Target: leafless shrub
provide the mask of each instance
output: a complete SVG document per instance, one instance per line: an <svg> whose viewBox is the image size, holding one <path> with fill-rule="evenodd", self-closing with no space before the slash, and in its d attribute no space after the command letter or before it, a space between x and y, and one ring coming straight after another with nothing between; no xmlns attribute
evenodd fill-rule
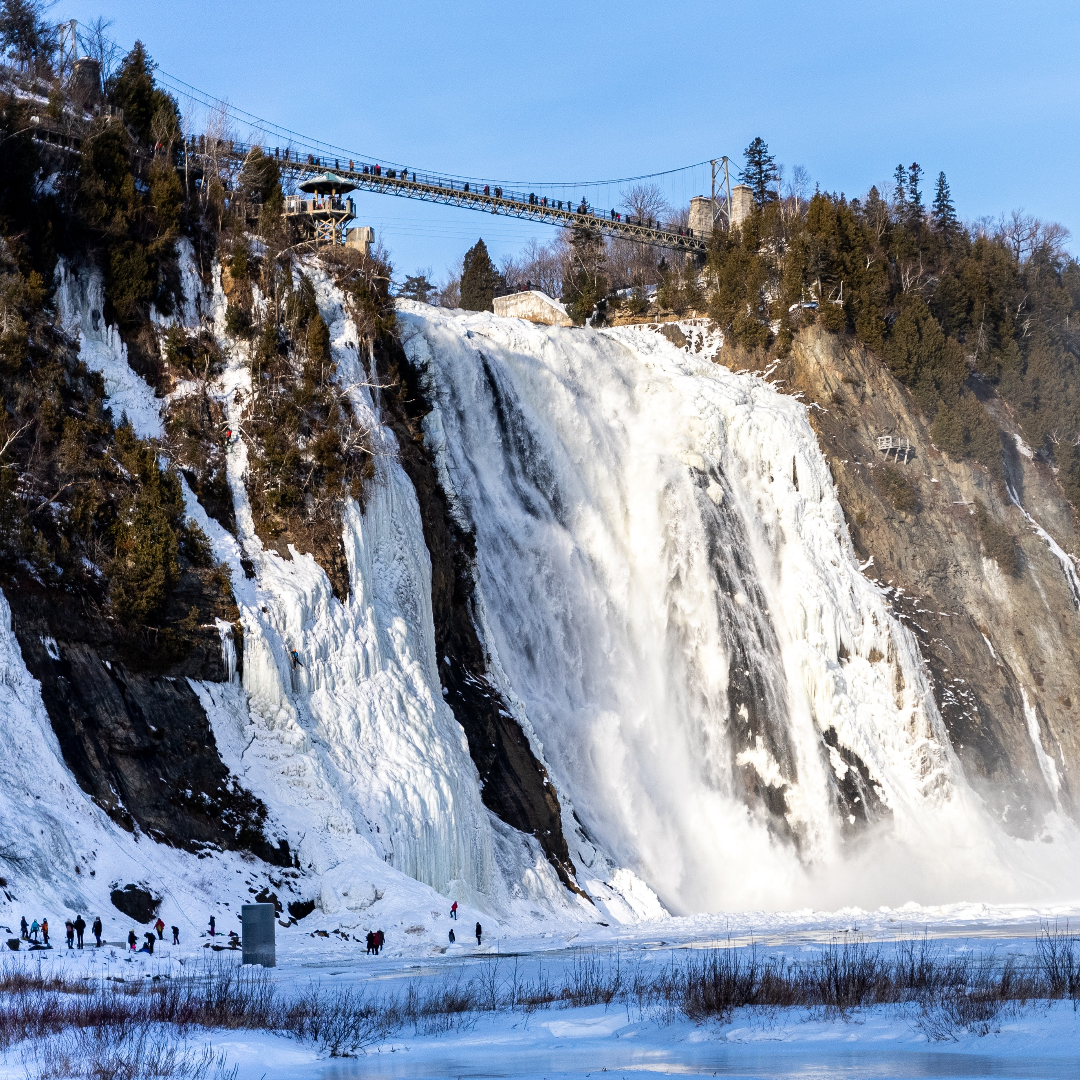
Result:
<svg viewBox="0 0 1080 1080"><path fill-rule="evenodd" d="M0 1051L25 1045L27 1075L93 1077L175 1076L187 1080L216 1080L227 1075L219 1058L186 1049L196 1033L216 1029L272 1031L287 1034L333 1057L355 1054L408 1027L420 1036L470 1028L482 1013L519 1011L527 1018L540 1009L623 1005L629 1020L651 1018L663 1024L684 1016L696 1021L729 1018L736 1009L751 1008L766 1020L778 1010L801 1007L841 1016L866 1006L891 1005L917 1010L915 1022L931 1041L954 1039L960 1031L983 1034L995 1029L1003 1010L1024 1008L1031 1001L1069 998L1080 1008L1080 943L1067 929L1046 926L1026 958L952 952L925 936L887 946L853 937L827 944L806 961L768 953L756 945L673 952L669 963L647 963L639 953L628 963L620 952L579 951L554 980L541 961L531 979L496 955L473 968L460 967L435 980L415 980L401 993L379 996L360 988L325 990L317 983L289 999L278 991L269 972L216 959L200 963L180 976L129 981L83 979L29 972L12 960L0 966ZM80 1059L105 1062L96 1072L77 1070Z"/></svg>

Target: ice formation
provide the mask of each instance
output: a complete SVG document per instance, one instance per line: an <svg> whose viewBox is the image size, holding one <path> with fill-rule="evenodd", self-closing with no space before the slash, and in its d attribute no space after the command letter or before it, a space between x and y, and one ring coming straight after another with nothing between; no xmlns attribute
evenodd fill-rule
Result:
<svg viewBox="0 0 1080 1080"><path fill-rule="evenodd" d="M965 782L935 706L915 641L856 562L832 480L802 404L754 376L706 363L646 329L567 330L401 302L398 321L409 358L422 369L431 405L424 432L455 514L477 540L479 632L490 656L492 678L557 785L572 857L596 907L564 890L534 839L510 829L485 809L464 734L441 695L430 603L431 570L416 496L378 412L370 366L339 292L316 264L308 264L343 386L373 438L377 469L363 509L350 501L343 517L351 593L344 605L311 555L267 552L256 536L244 486L247 446L234 440L226 455L239 536L218 526L184 487L189 510L231 572L244 631L242 683L228 626L219 626L229 682L195 684L227 766L261 799L299 857L308 891L323 913L365 911L392 886L422 905L438 892L496 916L628 921L676 912L987 897L1054 891L1038 857L997 829ZM113 851L111 878L149 876L182 898L217 889L188 855L171 850L152 860L83 796L64 767L35 688L6 629L0 636L0 697L20 726L8 728L4 758L16 772L32 753L57 791L54 808L7 806L4 817L38 833L30 854L47 884L50 865L76 863L79 847ZM161 402L128 365L116 331L103 324L100 277L61 271L59 307L89 366L102 372L114 413L125 412L142 435L161 434ZM174 319L212 326L228 360L214 388L237 429L251 385L246 345L226 337L224 294L198 295L193 263L183 275L190 295ZM864 763L887 815L860 834L846 830L834 794L852 755ZM761 799L783 807L783 833L743 797L749 775ZM77 814L81 831L56 831L52 816ZM61 900L70 877L45 890Z"/></svg>
<svg viewBox="0 0 1080 1080"><path fill-rule="evenodd" d="M829 471L802 404L752 374L737 374L683 352L647 329L560 330L482 315L449 314L406 302L399 313L410 358L425 369L432 411L425 427L461 519L476 535L487 643L565 800L598 846L640 875L675 910L895 899L896 890L934 900L973 886L998 894L1020 886L1014 844L1002 838L967 785L946 736L913 636L896 620L879 588L860 573ZM822 733L830 728L837 743L864 762L892 821L873 828L862 846L845 839L830 793L827 759L840 777L848 766L836 751L823 752ZM787 821L800 853L737 797L736 772L751 766L760 785L784 792ZM730 760L739 726L752 724L753 738Z"/></svg>

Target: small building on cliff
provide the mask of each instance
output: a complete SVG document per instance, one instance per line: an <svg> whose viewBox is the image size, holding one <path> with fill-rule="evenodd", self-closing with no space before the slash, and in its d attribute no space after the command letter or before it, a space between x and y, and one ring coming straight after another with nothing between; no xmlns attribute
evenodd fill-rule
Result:
<svg viewBox="0 0 1080 1080"><path fill-rule="evenodd" d="M571 326L572 322L563 304L537 289L532 289L495 297L493 301L494 313L502 317L521 318L538 324L562 326Z"/></svg>

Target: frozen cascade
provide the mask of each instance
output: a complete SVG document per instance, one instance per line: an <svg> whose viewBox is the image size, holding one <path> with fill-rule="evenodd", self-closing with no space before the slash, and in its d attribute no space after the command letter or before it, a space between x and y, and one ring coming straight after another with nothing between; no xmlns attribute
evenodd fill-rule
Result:
<svg viewBox="0 0 1080 1080"><path fill-rule="evenodd" d="M217 617L215 622L221 641L223 665L225 669L228 682L232 682L236 676L237 658L233 628L230 623Z"/></svg>
<svg viewBox="0 0 1080 1080"><path fill-rule="evenodd" d="M445 487L463 524L476 534L483 631L506 696L555 778L566 811L575 811L589 839L636 872L675 910L943 899L976 887L987 896L1047 882L1038 853L1001 834L965 781L947 738L913 637L895 618L878 588L860 573L828 470L802 404L759 379L698 360L644 329L564 330L399 302L399 320L409 358L424 369L433 410L424 423ZM861 843L836 791L858 757L877 796L879 822Z"/></svg>
<svg viewBox="0 0 1080 1080"><path fill-rule="evenodd" d="M393 436L376 419L354 325L345 315L341 294L317 267L308 266L331 337L340 379L358 416L369 426L376 441L376 476L369 486L363 511L352 500L346 505L343 536L353 592L344 605L333 597L328 578L311 557L293 550L289 561L264 548L256 536L243 480L248 450L241 440L229 447L228 466L241 544L188 499L189 510L211 538L217 557L230 565L244 629L243 685L248 701L238 701L211 683L197 687L223 744L243 747L230 760L301 844L300 859L319 873L369 863L372 856L439 890L491 901L506 900L507 840L480 800L479 783L463 732L443 699L436 667L430 596L431 569L415 492L394 456ZM217 286L211 307L229 362L217 390L236 424L251 383L243 346L223 336L224 299ZM566 909L567 897L534 841L510 874L528 900ZM250 557L259 571L255 580L245 577L240 557ZM299 666L291 665L291 650L297 649Z"/></svg>

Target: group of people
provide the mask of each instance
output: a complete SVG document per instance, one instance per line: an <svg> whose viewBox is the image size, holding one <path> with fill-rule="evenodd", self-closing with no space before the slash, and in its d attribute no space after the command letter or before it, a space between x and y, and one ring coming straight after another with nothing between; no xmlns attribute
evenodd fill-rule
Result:
<svg viewBox="0 0 1080 1080"><path fill-rule="evenodd" d="M481 924L478 920L475 925L475 933L477 944L479 947L482 942L482 928ZM456 922L458 919L458 902L455 900L452 904L450 910L450 918ZM452 927L449 931L449 943L453 945L456 941L455 931Z"/></svg>
<svg viewBox="0 0 1080 1080"><path fill-rule="evenodd" d="M49 926L47 917L39 923L35 918L29 925L24 915L20 922L21 939L29 943L32 948L51 948L49 941ZM66 942L69 949L84 948L84 936L87 924L80 913L75 920L67 919L65 923ZM96 945L100 947L103 943L102 938L103 927L99 915L94 921L91 930L95 937Z"/></svg>
<svg viewBox="0 0 1080 1080"><path fill-rule="evenodd" d="M367 954L373 954L378 955L385 943L385 935L381 929L376 931L368 931L366 936Z"/></svg>
<svg viewBox="0 0 1080 1080"><path fill-rule="evenodd" d="M40 923L35 919L29 925L24 915L21 919L21 939L30 943L31 948L50 948L48 919L43 919ZM80 913L74 920L67 918L64 923L67 949L84 948L84 936L88 924ZM137 948L138 942L136 931L133 927L128 934L128 944L131 950L153 954L155 937L153 932L144 933L146 941L141 948ZM103 940L103 925L100 916L96 916L90 928L95 940L96 948L108 943ZM163 940L165 924L159 916L152 929L156 932L156 940ZM172 944L179 945L179 928L172 925Z"/></svg>

